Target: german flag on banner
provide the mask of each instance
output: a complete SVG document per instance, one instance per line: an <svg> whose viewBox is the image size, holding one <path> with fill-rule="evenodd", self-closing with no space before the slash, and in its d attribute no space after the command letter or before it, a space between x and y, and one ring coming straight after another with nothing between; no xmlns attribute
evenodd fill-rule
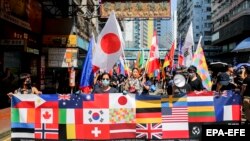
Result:
<svg viewBox="0 0 250 141"><path fill-rule="evenodd" d="M214 99L213 92L211 91L204 91L200 92L196 92L198 93L193 92L189 93L187 98L188 104L188 108L189 122L214 122L216 121L215 114L214 103Z"/></svg>
<svg viewBox="0 0 250 141"><path fill-rule="evenodd" d="M150 96L136 96L136 123L160 123L162 122L161 113L161 96L154 96L148 95Z"/></svg>

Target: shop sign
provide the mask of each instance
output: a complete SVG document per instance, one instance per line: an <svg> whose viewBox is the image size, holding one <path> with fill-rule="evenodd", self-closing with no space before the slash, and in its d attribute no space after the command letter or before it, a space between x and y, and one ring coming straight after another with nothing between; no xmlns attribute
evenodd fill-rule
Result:
<svg viewBox="0 0 250 141"><path fill-rule="evenodd" d="M7 21L17 25L26 29L31 30L30 24L29 23L19 19L11 15L7 14L3 12L0 12L0 18L1 18Z"/></svg>
<svg viewBox="0 0 250 141"><path fill-rule="evenodd" d="M61 46L72 47L76 47L77 45L77 36L75 35L44 35L43 38L43 44L48 45L55 46L59 46L57 45Z"/></svg>
<svg viewBox="0 0 250 141"><path fill-rule="evenodd" d="M26 47L25 51L29 53L37 54L38 55L39 54L39 50L38 49L34 49L32 48Z"/></svg>
<svg viewBox="0 0 250 141"><path fill-rule="evenodd" d="M0 40L0 45L6 45L15 46L24 45L24 40L18 39L4 39Z"/></svg>
<svg viewBox="0 0 250 141"><path fill-rule="evenodd" d="M77 60L78 53L78 49L76 48L49 48L48 53L48 67L56 67L67 68L71 66L76 67L78 67Z"/></svg>

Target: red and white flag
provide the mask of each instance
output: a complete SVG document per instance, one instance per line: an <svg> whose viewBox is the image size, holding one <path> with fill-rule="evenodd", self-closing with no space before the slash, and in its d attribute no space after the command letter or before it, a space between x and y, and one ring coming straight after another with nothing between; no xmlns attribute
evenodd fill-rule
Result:
<svg viewBox="0 0 250 141"><path fill-rule="evenodd" d="M189 137L188 118L188 111L187 107L175 107L169 108L171 107L166 107L163 112L162 118L163 122L163 128L162 126L163 133L163 137L166 138L187 138Z"/></svg>
<svg viewBox="0 0 250 141"><path fill-rule="evenodd" d="M129 138L131 139L136 137L136 124L132 123L124 123L122 124L111 124L110 127L110 138L113 139L120 139Z"/></svg>
<svg viewBox="0 0 250 141"><path fill-rule="evenodd" d="M136 108L135 101L135 95L133 94L129 94L125 95L122 93L110 93L109 100L110 101L109 104L109 108L134 108L134 109Z"/></svg>
<svg viewBox="0 0 250 141"><path fill-rule="evenodd" d="M110 133L109 135L110 129L110 125L108 124L84 124L83 126L82 135L83 133L83 138L89 140L106 140L110 139Z"/></svg>
<svg viewBox="0 0 250 141"><path fill-rule="evenodd" d="M119 59L122 53L122 51L125 46L123 39L122 33L119 25L114 12L112 12L109 17L104 27L98 37L97 44L93 56L92 64L93 62L93 70L96 71L99 69L100 69L104 70L108 72L112 69L114 65Z"/></svg>
<svg viewBox="0 0 250 141"><path fill-rule="evenodd" d="M156 70L157 71L159 72L160 68L159 55L159 50L158 48L157 35L155 30L154 33L152 40L152 43L149 54L149 58L148 67L147 71L150 76L153 76Z"/></svg>
<svg viewBox="0 0 250 141"><path fill-rule="evenodd" d="M34 130L35 135L35 139L53 139L58 140L58 136L59 132L58 124L50 124L39 123L35 124L35 132Z"/></svg>

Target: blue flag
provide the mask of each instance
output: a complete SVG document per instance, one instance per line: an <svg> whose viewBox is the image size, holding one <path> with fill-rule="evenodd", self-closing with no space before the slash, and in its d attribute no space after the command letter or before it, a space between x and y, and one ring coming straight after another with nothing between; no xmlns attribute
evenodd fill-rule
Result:
<svg viewBox="0 0 250 141"><path fill-rule="evenodd" d="M93 86L94 74L92 70L92 50L95 44L95 42L94 37L92 37L89 44L88 48L88 52L83 66L81 77L80 83L80 87L82 91L82 92L86 93L90 93L90 88Z"/></svg>

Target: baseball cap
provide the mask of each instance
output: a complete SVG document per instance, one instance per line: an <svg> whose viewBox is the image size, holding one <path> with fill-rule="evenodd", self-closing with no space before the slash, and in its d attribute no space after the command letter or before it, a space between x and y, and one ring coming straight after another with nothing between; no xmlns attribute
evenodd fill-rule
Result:
<svg viewBox="0 0 250 141"><path fill-rule="evenodd" d="M229 84L230 80L230 78L228 74L226 73L222 73L220 76L219 74L218 81L221 85L226 86Z"/></svg>
<svg viewBox="0 0 250 141"><path fill-rule="evenodd" d="M192 65L188 68L188 72L196 72L197 70L198 69L194 66Z"/></svg>
<svg viewBox="0 0 250 141"><path fill-rule="evenodd" d="M232 68L234 66L232 64L228 64L227 67L228 68Z"/></svg>

